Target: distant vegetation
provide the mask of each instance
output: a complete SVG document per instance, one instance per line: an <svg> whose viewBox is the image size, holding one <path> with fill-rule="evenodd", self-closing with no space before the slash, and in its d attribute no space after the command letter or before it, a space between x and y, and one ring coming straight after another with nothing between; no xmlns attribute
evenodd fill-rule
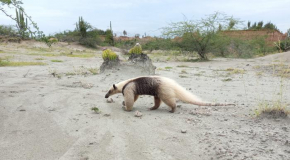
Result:
<svg viewBox="0 0 290 160"><path fill-rule="evenodd" d="M80 16L78 22L76 22L76 26L75 30L71 31L65 31L58 33L57 33L54 35L53 36L57 38L59 41L64 42L69 42L67 43L74 42L78 42L82 45L84 45L90 47L96 47L96 45L100 44L101 41L99 35L104 34L104 31L93 28L92 26L81 17Z"/></svg>
<svg viewBox="0 0 290 160"><path fill-rule="evenodd" d="M269 22L265 24L264 23L263 21L258 22L254 22L251 26L251 22L249 20L247 24L248 30L259 30L263 29L274 30L278 30L277 26L274 24L270 22Z"/></svg>
<svg viewBox="0 0 290 160"><path fill-rule="evenodd" d="M26 39L33 38L45 42L48 47L52 47L54 43L65 42L69 43L73 42L77 42L82 45L95 48L98 46L115 46L121 48L125 53L137 43L142 44L142 49L150 52L154 50L173 51L181 55L184 53L194 55L198 55L201 60L207 60L209 56L235 57L248 58L267 54L279 51L280 52L290 50L290 41L289 39L290 33L289 29L288 38L271 44L267 43L267 35L263 35L248 39L242 38L237 36L233 37L224 33L228 31L240 31L242 22L237 19L218 12L204 17L200 19L192 20L186 20L178 22L172 22L166 27L162 28L163 37L156 37L143 40L143 38L139 38L141 34L135 34L135 37L131 37L127 39L114 40L116 39L113 31L111 21L110 26L107 30L98 29L93 26L82 17L79 17L75 24L75 30L66 30L53 35L45 36L39 29L34 21L29 17L21 6L23 1L11 0L0 0L0 11L15 21L16 26L8 25L0 25L0 41L6 41L5 38L10 37L17 37L10 40L12 42L18 42L22 39ZM270 22L264 24L263 21L252 23L248 20L247 27L242 30L256 31L260 30L279 31L276 25ZM15 9L15 17L11 16L7 12L2 6L6 6ZM125 29L123 32L124 38L128 34Z"/></svg>
<svg viewBox="0 0 290 160"><path fill-rule="evenodd" d="M15 26L9 25L0 25L0 36L8 36L13 37L17 36L18 33L17 32L15 28Z"/></svg>

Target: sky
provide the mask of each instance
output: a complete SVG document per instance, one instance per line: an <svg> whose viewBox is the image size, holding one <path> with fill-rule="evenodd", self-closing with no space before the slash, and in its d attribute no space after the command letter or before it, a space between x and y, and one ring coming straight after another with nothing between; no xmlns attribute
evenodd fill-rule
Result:
<svg viewBox="0 0 290 160"><path fill-rule="evenodd" d="M96 28L104 30L109 29L111 20L113 31L120 37L125 29L129 36L133 36L136 34L151 36L161 36L161 27L166 27L172 22L176 22L183 21L185 17L190 20L197 20L215 12L221 12L245 22L244 23L245 28L248 21L255 22L264 21L264 24L268 22L273 22L284 34L290 27L290 0L198 0L125 0L22 0L24 9L32 18L46 35L64 31L65 30L75 30L75 24L78 20L80 15L86 21ZM0 25L14 25L15 22L6 17L3 12L0 12ZM15 15L15 9L5 8L13 15Z"/></svg>

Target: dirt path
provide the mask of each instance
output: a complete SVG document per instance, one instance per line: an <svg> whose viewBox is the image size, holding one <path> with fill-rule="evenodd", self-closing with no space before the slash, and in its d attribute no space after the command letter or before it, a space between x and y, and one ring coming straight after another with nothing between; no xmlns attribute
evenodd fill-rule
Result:
<svg viewBox="0 0 290 160"><path fill-rule="evenodd" d="M169 108L163 104L157 111L151 111L147 109L153 105L153 97L143 96L135 103L133 112L126 112L121 109L123 98L121 94L113 97L115 103L106 103L105 94L108 88L114 83L139 75L139 73L133 73L125 71L93 75L86 70L100 66L102 61L98 56L91 58L73 58L62 56L60 57L44 57L45 66L11 67L0 67L0 159L48 159L74 160L84 159L149 159L164 160L219 159L290 159L290 122L289 118L267 119L256 118L254 114L258 104L262 104L267 101L272 102L279 99L280 87L283 83L283 102L289 106L290 96L290 85L289 78L284 78L282 82L278 76L273 76L267 67L263 71L262 67L278 62L270 57L244 60L236 59L218 59L208 62L195 63L175 62L162 62L154 63L157 67L157 74L171 78L189 90L205 100L217 102L233 102L237 106L219 107L200 107L179 102L180 106L174 114L168 112ZM11 56L15 59L35 60L36 56L22 54L0 53L0 56ZM144 114L141 118L133 117L136 109ZM96 114L91 111L91 107L98 107L102 113ZM60 63L52 63L51 59L58 59L64 61ZM60 75L59 78L52 76L53 71ZM233 72L244 69L243 74ZM289 61L284 61L283 65L290 65ZM279 56L289 56L284 53ZM183 129L187 133L180 133ZM68 74L73 72L79 75Z"/></svg>

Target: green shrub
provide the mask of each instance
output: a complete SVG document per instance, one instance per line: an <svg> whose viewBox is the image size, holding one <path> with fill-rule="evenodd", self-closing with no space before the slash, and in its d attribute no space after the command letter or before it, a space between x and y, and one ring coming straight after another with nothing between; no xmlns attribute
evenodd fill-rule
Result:
<svg viewBox="0 0 290 160"><path fill-rule="evenodd" d="M80 37L81 37L79 33L80 32L74 31L68 31L70 30L61 32L55 34L54 37L55 37L61 42L75 42L79 41Z"/></svg>
<svg viewBox="0 0 290 160"><path fill-rule="evenodd" d="M115 41L115 47L128 50L129 49L133 47L134 47L134 46L136 43L136 39L132 40L121 40Z"/></svg>
<svg viewBox="0 0 290 160"><path fill-rule="evenodd" d="M247 58L250 58L258 56L263 56L270 53L274 52L274 47L267 44L267 43L264 36L259 36L255 38L250 40L246 40L242 38L231 38L230 41L229 45L227 46L226 55L228 57Z"/></svg>
<svg viewBox="0 0 290 160"><path fill-rule="evenodd" d="M52 45L53 44L57 43L58 41L58 39L51 36L47 36L49 37L44 37L40 40L44 42L45 42L48 47L50 48Z"/></svg>
<svg viewBox="0 0 290 160"><path fill-rule="evenodd" d="M142 52L142 48L140 44L138 42L134 47L129 50L129 54L141 54Z"/></svg>
<svg viewBox="0 0 290 160"><path fill-rule="evenodd" d="M282 51L286 51L290 49L290 40L288 39L289 40L278 41L280 42L275 42L275 46L277 50Z"/></svg>
<svg viewBox="0 0 290 160"><path fill-rule="evenodd" d="M8 25L0 25L0 35L7 36L17 36L17 32L14 26Z"/></svg>
<svg viewBox="0 0 290 160"><path fill-rule="evenodd" d="M141 46L145 50L151 50L149 51L156 50L177 50L175 49L180 48L180 44L177 42L173 40L168 38L167 39L155 38L157 39L148 42Z"/></svg>
<svg viewBox="0 0 290 160"><path fill-rule="evenodd" d="M96 48L96 45L99 44L100 40L98 37L87 37L85 38L81 38L79 41L80 44L86 46L94 48Z"/></svg>
<svg viewBox="0 0 290 160"><path fill-rule="evenodd" d="M118 58L117 54L109 49L107 49L103 51L102 56L102 57L104 61L109 60L109 61L112 60L116 60Z"/></svg>
<svg viewBox="0 0 290 160"><path fill-rule="evenodd" d="M64 62L61 60L51 60L51 62Z"/></svg>

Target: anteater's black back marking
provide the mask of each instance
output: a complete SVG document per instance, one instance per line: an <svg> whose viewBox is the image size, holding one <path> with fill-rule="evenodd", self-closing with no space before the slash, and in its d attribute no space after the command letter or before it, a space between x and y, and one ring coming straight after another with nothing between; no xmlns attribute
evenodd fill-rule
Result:
<svg viewBox="0 0 290 160"><path fill-rule="evenodd" d="M158 94L158 88L160 84L160 79L155 77L142 77L135 79L129 82L123 87L122 92L124 95L124 91L128 84L133 83L135 84L135 88L134 93L136 95L148 95L157 96Z"/></svg>

